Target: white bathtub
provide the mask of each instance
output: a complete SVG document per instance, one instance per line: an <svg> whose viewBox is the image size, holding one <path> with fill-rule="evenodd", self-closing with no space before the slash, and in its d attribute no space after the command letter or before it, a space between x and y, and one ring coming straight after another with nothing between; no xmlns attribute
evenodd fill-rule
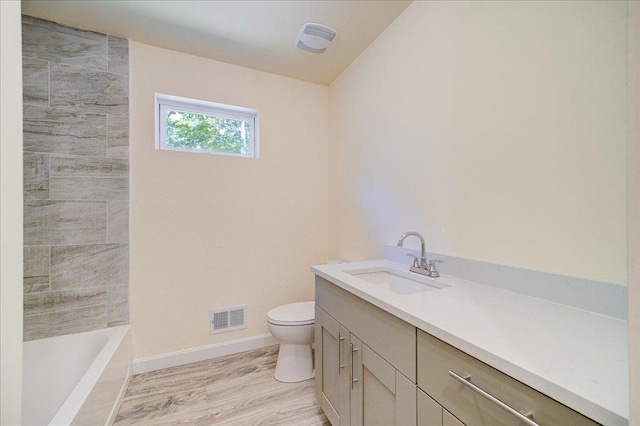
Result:
<svg viewBox="0 0 640 426"><path fill-rule="evenodd" d="M112 424L131 376L131 365L129 325L26 342L23 347L23 388L22 421L24 425L32 426L47 425L101 425Z"/></svg>

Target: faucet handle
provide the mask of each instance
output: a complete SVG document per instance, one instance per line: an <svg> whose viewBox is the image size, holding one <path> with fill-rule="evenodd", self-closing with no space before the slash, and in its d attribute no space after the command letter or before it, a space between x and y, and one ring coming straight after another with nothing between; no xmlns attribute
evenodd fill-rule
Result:
<svg viewBox="0 0 640 426"><path fill-rule="evenodd" d="M428 262L427 268L429 276L435 278L439 277L440 275L436 268L435 263L444 263L444 261L439 259L433 259Z"/></svg>
<svg viewBox="0 0 640 426"><path fill-rule="evenodd" d="M419 262L418 257L413 255L409 253L407 253L406 256L409 256L413 258L413 267L418 268L419 268Z"/></svg>

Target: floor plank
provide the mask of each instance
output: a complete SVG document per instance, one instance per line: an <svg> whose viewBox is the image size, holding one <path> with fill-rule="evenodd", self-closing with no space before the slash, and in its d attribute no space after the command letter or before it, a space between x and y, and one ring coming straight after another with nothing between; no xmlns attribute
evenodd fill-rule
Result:
<svg viewBox="0 0 640 426"><path fill-rule="evenodd" d="M298 383L280 383L273 378L278 351L278 345L270 347L134 376L130 384L115 422L115 426L134 425L291 425L329 425L328 420L320 410L314 396L314 379Z"/></svg>

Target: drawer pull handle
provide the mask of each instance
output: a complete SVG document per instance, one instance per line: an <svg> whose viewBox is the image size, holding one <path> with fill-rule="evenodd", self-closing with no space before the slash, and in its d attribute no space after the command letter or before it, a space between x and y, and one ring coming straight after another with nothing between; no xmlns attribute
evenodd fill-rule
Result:
<svg viewBox="0 0 640 426"><path fill-rule="evenodd" d="M471 382L471 376L469 375L462 376L450 370L449 371L449 375L459 382L473 390L496 405L508 412L524 423L531 426L541 426L532 420L534 414L530 411L521 412L515 409L492 395Z"/></svg>
<svg viewBox="0 0 640 426"><path fill-rule="evenodd" d="M354 359L354 354L360 349L351 344L351 389L354 389L354 384L359 381L359 379L355 377L354 372L354 368L355 364Z"/></svg>
<svg viewBox="0 0 640 426"><path fill-rule="evenodd" d="M340 376L341 372L341 369L345 367L345 364L342 363L342 358L341 353L342 355L341 345L345 338L343 335L342 337L340 332L338 332L338 373Z"/></svg>

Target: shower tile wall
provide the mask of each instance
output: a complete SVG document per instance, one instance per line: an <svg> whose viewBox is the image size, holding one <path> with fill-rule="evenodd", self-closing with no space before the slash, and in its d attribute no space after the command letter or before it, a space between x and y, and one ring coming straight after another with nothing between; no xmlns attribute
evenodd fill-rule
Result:
<svg viewBox="0 0 640 426"><path fill-rule="evenodd" d="M128 324L128 279L129 275L128 212L129 201L128 128L128 40L69 27L23 15L24 178L24 340L30 340Z"/></svg>

